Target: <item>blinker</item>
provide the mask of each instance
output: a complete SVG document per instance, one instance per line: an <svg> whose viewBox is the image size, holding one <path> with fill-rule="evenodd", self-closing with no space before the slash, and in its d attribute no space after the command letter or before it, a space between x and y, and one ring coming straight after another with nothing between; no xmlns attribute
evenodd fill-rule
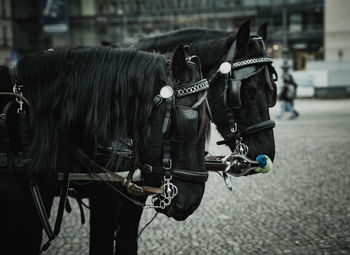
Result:
<svg viewBox="0 0 350 255"><path fill-rule="evenodd" d="M241 88L241 81L239 80L230 79L228 80L229 90L229 97L228 95L229 101L229 105L234 109L239 109L241 106L241 98L240 94Z"/></svg>
<svg viewBox="0 0 350 255"><path fill-rule="evenodd" d="M271 78L270 79L270 74L269 70L267 66L264 67L265 77L266 81L268 86L271 91L275 90L274 89L272 85Z"/></svg>
<svg viewBox="0 0 350 255"><path fill-rule="evenodd" d="M173 88L169 86L165 86L161 88L160 92L160 96L164 99L166 99L172 97L174 94Z"/></svg>

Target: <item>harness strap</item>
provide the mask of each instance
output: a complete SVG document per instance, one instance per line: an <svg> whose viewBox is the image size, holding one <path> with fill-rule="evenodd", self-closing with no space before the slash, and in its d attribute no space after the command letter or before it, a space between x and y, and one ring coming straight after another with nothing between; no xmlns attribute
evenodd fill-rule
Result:
<svg viewBox="0 0 350 255"><path fill-rule="evenodd" d="M163 167L165 171L164 176L168 178L171 174L172 165L172 161L170 153L170 147L169 130L171 119L171 114L173 106L173 98L171 97L166 99L166 110L165 117L162 130L163 136L163 160L162 158Z"/></svg>
<svg viewBox="0 0 350 255"><path fill-rule="evenodd" d="M175 178L186 181L193 182L203 183L207 181L209 176L208 172L194 171L188 171L180 169L173 169L172 174Z"/></svg>
<svg viewBox="0 0 350 255"><path fill-rule="evenodd" d="M223 102L226 109L239 109L241 106L240 89L241 91L241 80L235 80L231 78L227 77L226 76L225 83L225 87L223 97Z"/></svg>
<svg viewBox="0 0 350 255"><path fill-rule="evenodd" d="M81 163L89 169L93 171L93 172L102 171L107 173L118 180L125 186L128 188L134 190L132 191L139 194L137 195L146 195L151 193L162 194L163 190L159 188L144 186L141 187L130 181L128 179L121 176L101 166L94 161L89 158L81 149L77 148L76 148L72 150L78 157ZM144 206L144 204L142 204L135 200L129 197L124 195L125 194L118 190L120 193L122 195L129 200L134 203L135 203L140 206Z"/></svg>
<svg viewBox="0 0 350 255"><path fill-rule="evenodd" d="M237 125L234 119L234 114L231 108L226 108L225 110L229 123L231 133L229 134L231 135L237 131Z"/></svg>
<svg viewBox="0 0 350 255"><path fill-rule="evenodd" d="M204 92L201 96L197 101L191 108L194 109L198 108L207 98L207 91L204 91ZM209 110L210 112L210 109Z"/></svg>
<svg viewBox="0 0 350 255"><path fill-rule="evenodd" d="M115 173L99 165L88 157L83 151L78 148L74 147L71 151L76 155L78 160L89 170L94 173L101 171L105 172L109 174L118 180L121 181L124 186L127 184L132 185L133 183L128 181L127 179L122 177ZM142 203L126 195L121 191L102 179L101 180L112 189L118 193L120 195L134 204L141 207L145 207L147 205L144 203ZM138 189L142 191L142 188L134 184ZM99 177L98 175L95 176Z"/></svg>
<svg viewBox="0 0 350 255"><path fill-rule="evenodd" d="M245 129L241 131L238 130L237 132L231 133L226 136L223 141L218 141L217 144L218 145L228 144L230 140L234 140L233 139L237 140L239 137L248 135L259 132L266 129L274 128L275 126L275 122L272 120L266 120L250 126L249 126Z"/></svg>
<svg viewBox="0 0 350 255"><path fill-rule="evenodd" d="M86 220L85 219L85 215L83 205L87 208L90 209L90 207L85 204L82 200L82 198L78 192L74 189L69 189L68 194L68 196L74 198L76 201L78 205L80 212L81 220L81 224L84 225ZM73 210L72 209L70 205L69 201L67 198L66 208L65 208L68 213L69 213Z"/></svg>
<svg viewBox="0 0 350 255"><path fill-rule="evenodd" d="M29 103L29 100L25 97L24 96L17 93L9 92L0 92L0 95L9 96L13 96L21 98L27 105L31 105Z"/></svg>
<svg viewBox="0 0 350 255"><path fill-rule="evenodd" d="M213 118L210 106L209 107L209 103L207 98L206 96L205 101L207 112L207 113L211 122L213 122Z"/></svg>
<svg viewBox="0 0 350 255"><path fill-rule="evenodd" d="M9 109L13 103L15 101L11 101L7 103L4 107L2 111L2 114L6 116L7 113Z"/></svg>
<svg viewBox="0 0 350 255"><path fill-rule="evenodd" d="M172 168L172 169L171 173L173 177L178 179L187 181L200 183L205 182L208 180L208 172L204 171L189 171L181 169ZM151 169L149 165L139 165L139 168L143 173L148 174L154 174L163 175L164 173L164 168L162 167L151 167Z"/></svg>
<svg viewBox="0 0 350 255"><path fill-rule="evenodd" d="M275 122L272 120L265 120L267 121L260 122L254 125L252 125L248 127L243 131L240 133L243 135L251 135L249 134L255 133L261 131L265 129L274 128L275 126Z"/></svg>
<svg viewBox="0 0 350 255"><path fill-rule="evenodd" d="M5 158L0 161L0 165L6 165L9 169L10 172L12 172L13 166L13 154L11 150L10 143L10 138L7 129L7 113L9 109L13 103L13 101L9 101L4 107L1 114L0 115L0 130L2 134L0 138L0 142L1 140L6 151L6 161Z"/></svg>
<svg viewBox="0 0 350 255"><path fill-rule="evenodd" d="M231 133L229 134L234 134L237 130L237 125L234 118L233 109L237 109L241 107L240 97L239 99L235 96L238 94L238 98L240 93L236 93L241 90L240 89L241 85L240 81L236 81L230 78L230 74L232 71L226 74L225 75L225 85L223 97L223 102L225 107L225 111L228 118ZM237 46L236 40L234 40L226 56L226 61L230 63L232 62L235 56L236 52L236 44ZM233 91L236 91L233 95L237 98L231 98L231 95Z"/></svg>
<svg viewBox="0 0 350 255"><path fill-rule="evenodd" d="M45 208L38 208L43 205L42 199L38 188L36 183L33 185L37 188L33 189L35 190L33 194L37 192L37 195L33 195L34 201L37 200L42 200L36 202L37 210L39 214L41 221L45 231L48 236L49 240L42 246L41 251L46 251L49 247L51 243L58 235L60 231L61 226L65 207L66 207L66 203L68 195L69 185L70 180L69 175L69 173L64 173L61 189L60 194L59 205L58 209L55 224L53 233L49 223Z"/></svg>
<svg viewBox="0 0 350 255"><path fill-rule="evenodd" d="M32 193L33 200L38 213L39 218L45 232L49 239L48 243L45 244L42 248L42 250L46 250L49 247L50 243L55 237L49 222L45 207L38 187L36 182L35 182L31 179L29 180L31 195Z"/></svg>
<svg viewBox="0 0 350 255"><path fill-rule="evenodd" d="M67 198L69 185L69 173L65 173L62 184L58 210L55 225L53 232L49 222L47 213L37 183L33 179L29 177L29 185L35 206L37 210L40 222L49 239L47 243L42 246L41 251L45 251L50 247L51 241L55 239L58 234L59 234L63 216L65 206ZM28 166L31 161L28 157L27 151L29 151L30 143L30 133L26 115L22 109L18 112L19 116L19 121L20 139L22 144L23 154L23 158L20 158L18 163L24 167ZM11 150L9 144L9 139L8 134L6 130L6 114L13 102L12 100L5 106L1 115L1 120L0 125L2 130L5 135L5 142L7 149L7 165L11 171L13 164L13 159ZM10 95L18 97L29 105L29 101L22 95L16 93L4 92L0 92L0 95Z"/></svg>
<svg viewBox="0 0 350 255"><path fill-rule="evenodd" d="M56 235L57 236L59 234L63 216L64 212L64 208L66 207L66 203L68 195L69 186L70 180L70 174L67 172L63 174L63 178L61 190L60 195L59 207L58 208L57 216L54 229L54 235Z"/></svg>
<svg viewBox="0 0 350 255"><path fill-rule="evenodd" d="M19 114L19 121L20 139L22 144L23 154L23 160L24 166L28 166L31 162L31 158L30 160L28 153L30 146L30 133L26 115L24 111L20 111Z"/></svg>

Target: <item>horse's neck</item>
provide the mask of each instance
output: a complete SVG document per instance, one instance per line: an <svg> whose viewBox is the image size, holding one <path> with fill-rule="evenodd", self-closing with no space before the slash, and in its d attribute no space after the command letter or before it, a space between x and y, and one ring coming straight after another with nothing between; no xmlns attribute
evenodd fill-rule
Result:
<svg viewBox="0 0 350 255"><path fill-rule="evenodd" d="M184 44L188 44L196 40L202 36L206 32L201 29L182 29L184 30L179 30L161 35L149 38L142 39L137 43L133 46L141 50L151 50L151 49L159 51L162 53L166 53L170 50L174 50L178 45L182 43Z"/></svg>

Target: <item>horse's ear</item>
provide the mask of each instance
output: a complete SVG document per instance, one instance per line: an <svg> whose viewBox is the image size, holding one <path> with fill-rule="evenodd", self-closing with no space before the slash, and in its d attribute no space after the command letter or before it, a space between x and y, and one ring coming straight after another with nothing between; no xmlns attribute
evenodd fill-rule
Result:
<svg viewBox="0 0 350 255"><path fill-rule="evenodd" d="M188 58L190 56L189 51L189 47L190 49L189 45L185 45L183 46L186 58Z"/></svg>
<svg viewBox="0 0 350 255"><path fill-rule="evenodd" d="M267 36L267 27L268 23L263 23L259 28L257 34L258 36L262 37L262 38L265 43Z"/></svg>
<svg viewBox="0 0 350 255"><path fill-rule="evenodd" d="M237 44L237 48L240 48L247 45L249 39L250 33L250 20L248 20L242 24L238 29L236 38Z"/></svg>
<svg viewBox="0 0 350 255"><path fill-rule="evenodd" d="M183 44L180 44L176 49L173 55L171 62L171 70L175 79L179 76L183 74L187 69L186 59L186 55Z"/></svg>

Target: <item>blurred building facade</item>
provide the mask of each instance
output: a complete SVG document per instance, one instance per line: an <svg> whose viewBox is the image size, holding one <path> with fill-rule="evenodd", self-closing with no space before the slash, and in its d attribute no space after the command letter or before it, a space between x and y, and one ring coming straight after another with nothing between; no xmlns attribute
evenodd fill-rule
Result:
<svg viewBox="0 0 350 255"><path fill-rule="evenodd" d="M349 61L350 59L350 14L349 16L350 8L350 0L325 0L325 36L324 40L325 44L325 61Z"/></svg>
<svg viewBox="0 0 350 255"><path fill-rule="evenodd" d="M0 58L1 62L0 64L5 64L9 65L11 60L10 58L11 50L13 47L12 18L11 11L11 7L10 0L2 0L4 1L0 1Z"/></svg>
<svg viewBox="0 0 350 255"><path fill-rule="evenodd" d="M5 19L1 15L1 27L4 22L12 22L12 37L8 36L13 42L11 46L21 54L51 47L74 46L93 46L100 45L102 41L110 41L122 47L128 46L143 36L154 35L176 29L188 27L203 27L235 31L239 25L249 18L252 22L252 31L255 32L260 24L268 21L268 50L270 55L277 58L282 56L283 40L282 14L281 9L285 5L287 10L289 57L293 59L293 69L300 70L305 69L306 60L313 59L324 59L324 0L155 0L151 1L145 0L36 0L29 1L19 0L0 0L10 11L10 15ZM53 10L51 14L56 15L60 11L66 12L68 30L64 32L49 33L42 31L46 24L43 15L48 8ZM9 27L7 33L11 30Z"/></svg>
<svg viewBox="0 0 350 255"><path fill-rule="evenodd" d="M299 93L304 91L303 95L308 95L316 97L333 97L337 98L342 97L350 97L350 15L350 0L325 0L324 15L324 19L325 23L324 28L324 58L322 61L318 61L310 59L307 62L307 71L294 71L294 75L300 85Z"/></svg>
<svg viewBox="0 0 350 255"><path fill-rule="evenodd" d="M265 22L269 23L268 51L274 57L281 57L283 45L282 7L286 6L288 13L288 40L290 52L290 57L294 59L294 69L305 69L305 64L308 59L323 59L324 53L323 39L324 35L324 0L189 0L156 0L152 1L142 0L78 0L70 2L71 45L97 45L103 40L109 41L123 47L132 44L140 37L154 35L177 29L188 27L203 27L233 31L247 19L251 19L253 27L252 32L256 30L259 25Z"/></svg>

